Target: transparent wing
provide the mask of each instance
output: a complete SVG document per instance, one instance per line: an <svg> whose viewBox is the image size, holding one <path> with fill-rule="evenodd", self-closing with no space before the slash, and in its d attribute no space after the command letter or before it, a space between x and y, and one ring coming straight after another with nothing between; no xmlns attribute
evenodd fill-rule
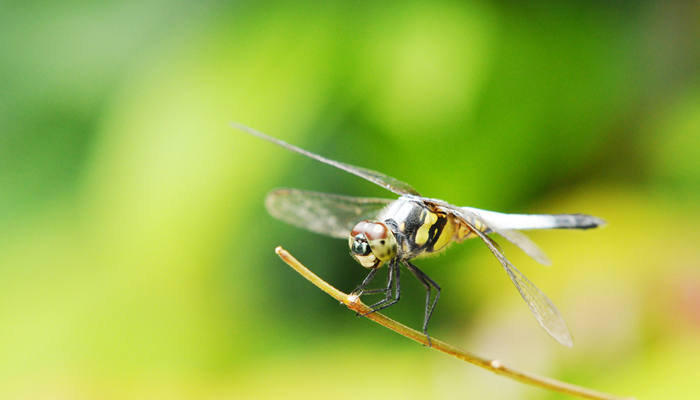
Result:
<svg viewBox="0 0 700 400"><path fill-rule="evenodd" d="M377 198L363 198L284 188L272 191L267 195L265 204L268 211L274 217L291 224L314 232L338 238L347 239L352 229L357 222L367 219L374 219L382 209L388 205L393 200Z"/></svg>
<svg viewBox="0 0 700 400"><path fill-rule="evenodd" d="M557 309L548 297L541 291L507 259L499 248L498 244L489 237L485 232L476 228L484 223L479 216L466 210L461 210L453 206L448 205L451 210L458 211L457 216L461 215L462 219L487 246L500 262L511 280L528 306L538 322L552 337L560 343L569 347L573 346L573 342L567 326L565 322ZM501 232L495 231L497 233L503 235ZM471 221L477 221L473 224Z"/></svg>
<svg viewBox="0 0 700 400"><path fill-rule="evenodd" d="M379 172L332 160L300 148L265 134L252 128L246 126L235 122L230 122L232 127L238 129L255 136L269 141L287 149L303 155L318 161L335 167L360 177L385 188L397 194L401 195L405 194L418 195L417 191L408 184L399 180Z"/></svg>
<svg viewBox="0 0 700 400"><path fill-rule="evenodd" d="M445 202L440 201L439 204L444 209L456 215L470 223L474 226L480 228L480 232L489 233L493 232L500 235L518 247L532 258L541 264L551 266L551 261L544 252L531 239L521 232L513 229L503 229L498 227L498 224L492 222L488 215L484 215L479 211L485 211L467 207L458 207ZM436 200L430 199L429 201L435 202Z"/></svg>
<svg viewBox="0 0 700 400"><path fill-rule="evenodd" d="M521 232L516 230L504 229L500 229L495 232L497 233L521 249L532 258L541 264L548 266L552 264L550 259L549 259L542 249L527 236Z"/></svg>

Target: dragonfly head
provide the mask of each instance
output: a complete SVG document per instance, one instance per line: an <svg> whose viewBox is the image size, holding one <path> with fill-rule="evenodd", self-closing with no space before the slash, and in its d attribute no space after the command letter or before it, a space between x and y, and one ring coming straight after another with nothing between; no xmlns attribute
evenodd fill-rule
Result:
<svg viewBox="0 0 700 400"><path fill-rule="evenodd" d="M397 242L393 233L384 223L376 221L361 221L352 229L349 240L351 254L364 268L378 268L384 263L396 257L397 251Z"/></svg>

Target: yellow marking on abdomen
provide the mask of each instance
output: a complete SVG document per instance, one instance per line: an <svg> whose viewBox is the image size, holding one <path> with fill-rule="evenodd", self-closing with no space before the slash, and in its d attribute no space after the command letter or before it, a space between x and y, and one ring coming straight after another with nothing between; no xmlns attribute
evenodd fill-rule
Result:
<svg viewBox="0 0 700 400"><path fill-rule="evenodd" d="M455 224L449 219L448 219L439 236L435 242L433 246L433 252L437 252L441 250L451 243L452 241L455 230Z"/></svg>
<svg viewBox="0 0 700 400"><path fill-rule="evenodd" d="M462 222L452 219L450 220L452 224L456 225L456 231L455 229L454 239L459 242L470 238L476 236L468 225ZM484 229L485 228L479 225L475 225L475 229L476 228L483 232Z"/></svg>
<svg viewBox="0 0 700 400"><path fill-rule="evenodd" d="M421 217L422 225L417 229L415 237L415 243L420 246L425 244L429 238L429 230L435 223L438 219L438 216L434 213L423 210Z"/></svg>

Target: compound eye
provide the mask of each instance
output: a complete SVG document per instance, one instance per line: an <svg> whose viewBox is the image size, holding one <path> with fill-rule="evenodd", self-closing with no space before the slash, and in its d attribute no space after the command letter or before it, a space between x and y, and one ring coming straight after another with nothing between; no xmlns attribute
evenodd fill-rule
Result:
<svg viewBox="0 0 700 400"><path fill-rule="evenodd" d="M370 254L371 250L369 245L365 238L360 235L356 235L354 239L351 249L354 254L361 256L365 256Z"/></svg>

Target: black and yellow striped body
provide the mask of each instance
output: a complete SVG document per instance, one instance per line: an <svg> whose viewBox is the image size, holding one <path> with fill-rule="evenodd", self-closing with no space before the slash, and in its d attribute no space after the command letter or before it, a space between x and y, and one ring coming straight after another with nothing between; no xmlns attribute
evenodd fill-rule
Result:
<svg viewBox="0 0 700 400"><path fill-rule="evenodd" d="M378 217L383 221L394 231L395 236L400 237L398 253L400 258L406 259L435 254L445 249L450 243L462 241L475 235L465 223L451 214L443 211L437 206L423 201L417 201L406 198L400 198L388 206Z"/></svg>

